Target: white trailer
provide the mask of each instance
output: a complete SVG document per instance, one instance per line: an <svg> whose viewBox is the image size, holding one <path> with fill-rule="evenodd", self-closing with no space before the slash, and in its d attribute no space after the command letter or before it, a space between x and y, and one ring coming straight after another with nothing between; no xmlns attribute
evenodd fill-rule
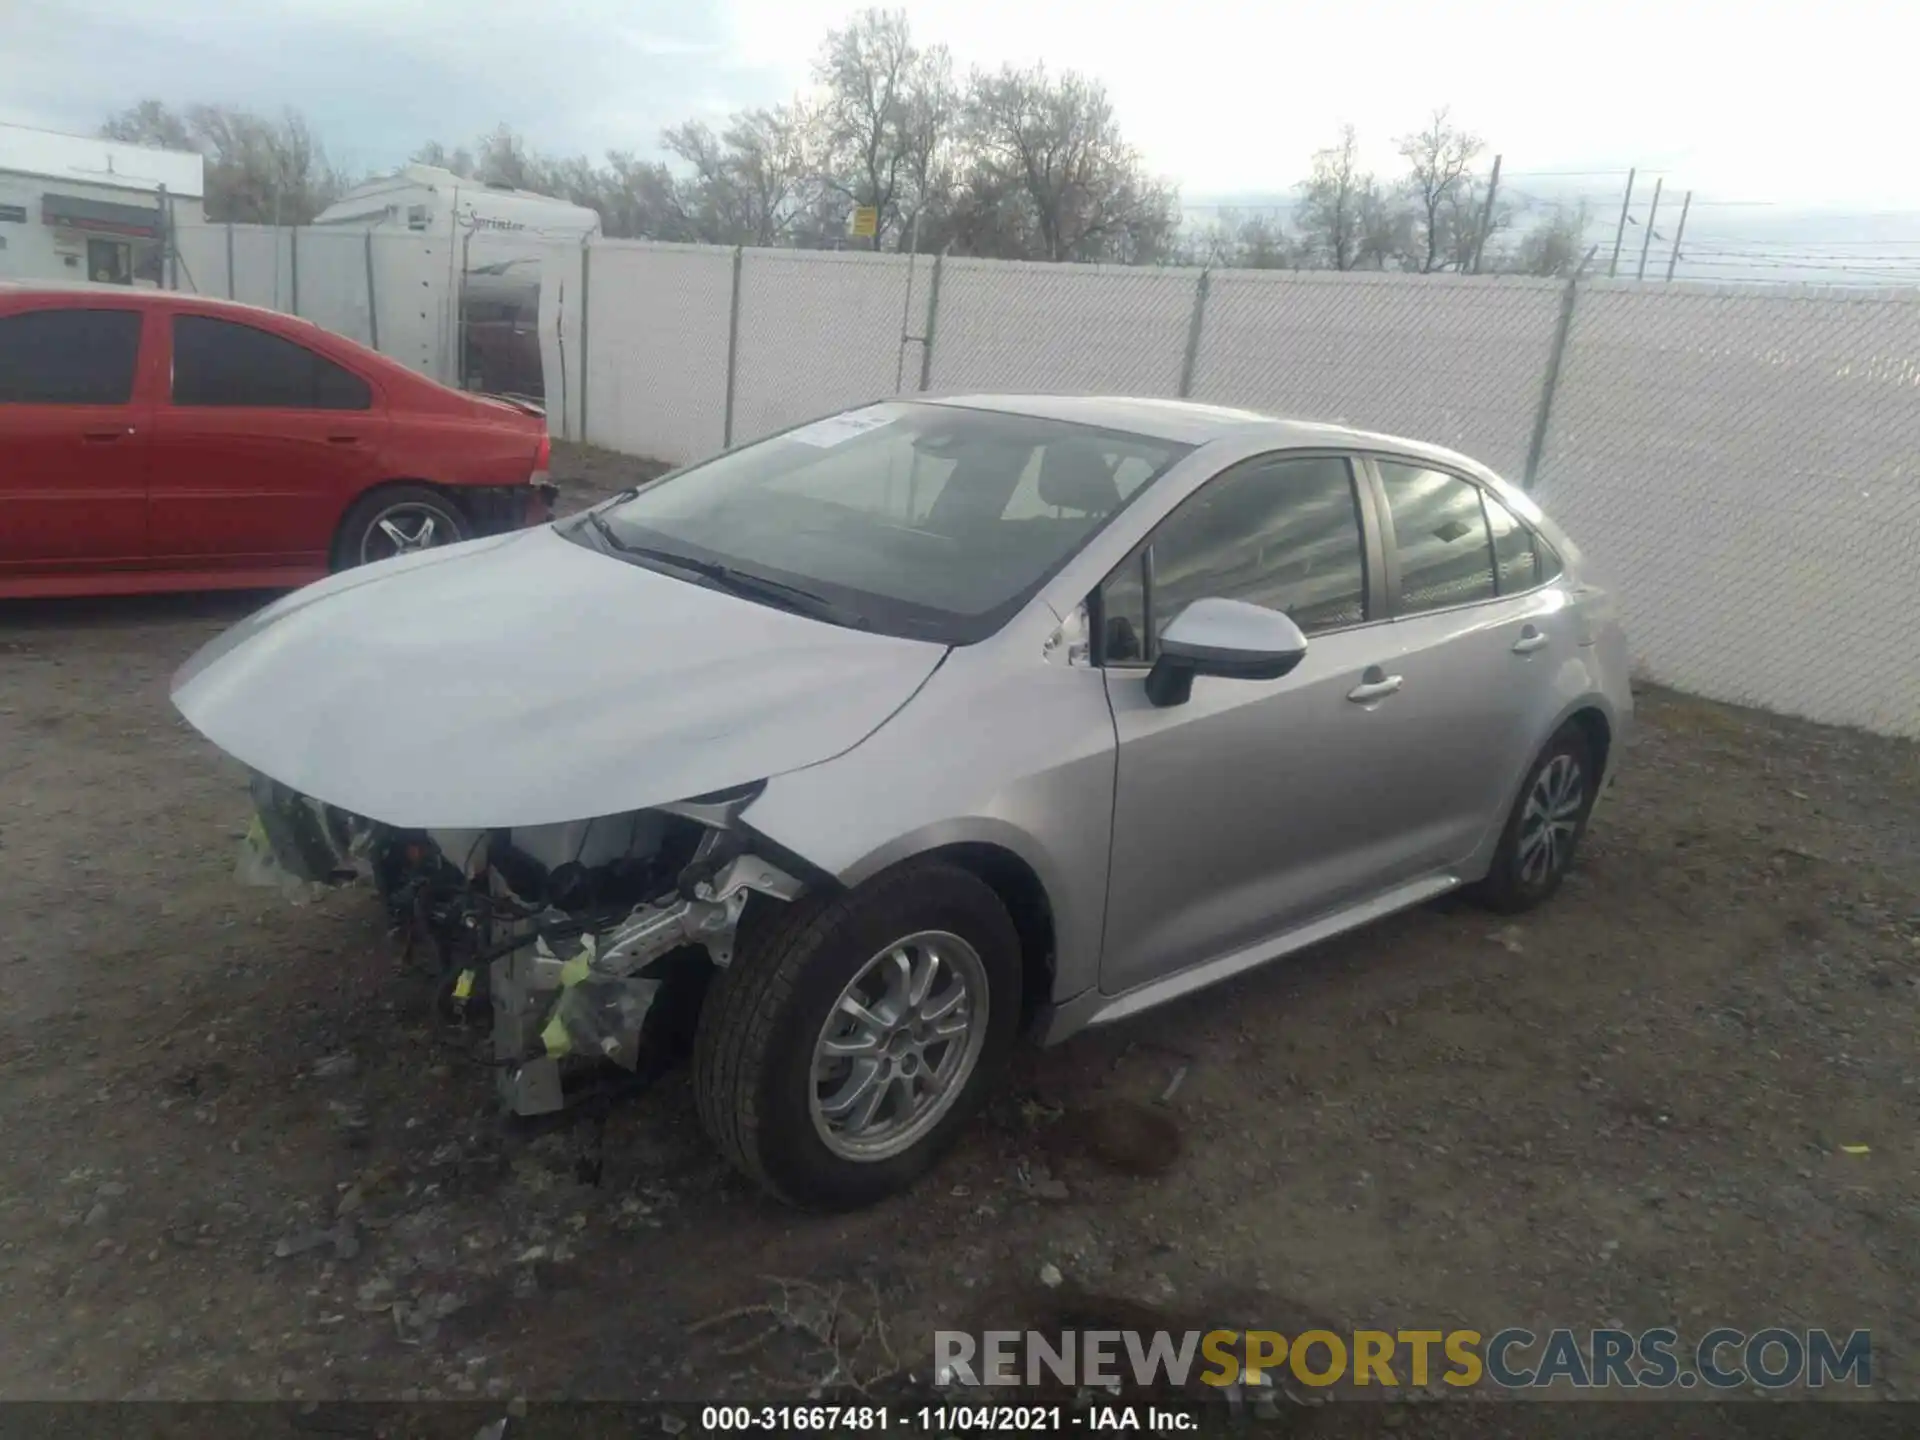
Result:
<svg viewBox="0 0 1920 1440"><path fill-rule="evenodd" d="M444 237L449 243L450 287L458 298L456 347L462 381L473 388L537 397L544 395L537 328L544 257L556 247L579 247L601 232L600 216L594 210L533 192L468 179L442 168L413 163L392 174L362 183L315 217L314 225L399 230Z"/></svg>

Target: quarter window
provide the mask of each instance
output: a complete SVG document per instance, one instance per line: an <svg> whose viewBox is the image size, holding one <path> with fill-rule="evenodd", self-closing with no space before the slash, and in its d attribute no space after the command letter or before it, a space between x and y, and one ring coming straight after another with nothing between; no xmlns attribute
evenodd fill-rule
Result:
<svg viewBox="0 0 1920 1440"><path fill-rule="evenodd" d="M371 392L366 382L306 347L249 325L202 316L182 315L173 319L173 403L180 406L336 410L364 410L371 407Z"/></svg>
<svg viewBox="0 0 1920 1440"><path fill-rule="evenodd" d="M1560 577L1563 568L1560 557L1544 539L1536 533L1533 538L1540 583L1546 583Z"/></svg>
<svg viewBox="0 0 1920 1440"><path fill-rule="evenodd" d="M1483 494L1483 503L1491 531L1499 592L1503 595L1519 593L1533 588L1542 582L1533 534L1490 494Z"/></svg>
<svg viewBox="0 0 1920 1440"><path fill-rule="evenodd" d="M1151 661L1164 626L1195 600L1212 597L1237 599L1285 612L1308 636L1365 621L1367 584L1363 534L1350 464L1339 457L1290 457L1251 461L1207 483L1163 521L1147 543L1110 575L1102 591L1103 658L1114 663Z"/></svg>
<svg viewBox="0 0 1920 1440"><path fill-rule="evenodd" d="M1378 466L1385 491L1399 561L1400 579L1400 613L1415 613L1484 600L1497 594L1492 547L1478 487L1453 475L1403 462L1381 461Z"/></svg>
<svg viewBox="0 0 1920 1440"><path fill-rule="evenodd" d="M128 403L132 393L140 339L141 314L131 309L37 309L0 318L0 403L58 405L120 405Z"/></svg>

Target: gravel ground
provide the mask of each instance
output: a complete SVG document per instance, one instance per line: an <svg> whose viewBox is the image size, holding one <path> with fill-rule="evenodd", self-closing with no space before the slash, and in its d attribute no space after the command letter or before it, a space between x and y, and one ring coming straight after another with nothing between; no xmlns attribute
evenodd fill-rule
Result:
<svg viewBox="0 0 1920 1440"><path fill-rule="evenodd" d="M1920 997L1920 754L1911 746L1649 690L1620 785L1598 814L1579 868L1551 907L1510 925L1457 903L1423 908L1167 1009L1020 1059L1005 1096L918 1191L868 1212L823 1220L783 1211L725 1170L703 1144L683 1074L589 1124L528 1138L497 1123L487 1078L429 1017L424 980L402 964L366 894L340 891L297 905L232 877L247 805L241 771L183 725L165 700L169 673L197 646L265 598L225 596L0 605L0 1396L11 1398L691 1397L804 1392L835 1367L861 1381L929 1361L935 1323L1326 1324L1438 1329L1620 1325L1872 1327L1877 1394L1910 1397L1920 1325L1920 1193L1913 1056ZM635 461L568 448L555 468L581 500L634 479Z"/></svg>

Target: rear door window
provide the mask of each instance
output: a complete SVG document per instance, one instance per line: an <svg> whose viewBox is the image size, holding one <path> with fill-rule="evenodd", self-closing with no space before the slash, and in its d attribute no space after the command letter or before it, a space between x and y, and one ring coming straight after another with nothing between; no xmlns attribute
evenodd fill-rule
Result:
<svg viewBox="0 0 1920 1440"><path fill-rule="evenodd" d="M1386 496L1400 572L1399 614L1411 614L1486 600L1498 594L1490 536L1479 487L1456 476L1406 462L1382 460L1377 463Z"/></svg>
<svg viewBox="0 0 1920 1440"><path fill-rule="evenodd" d="M192 407L364 410L371 408L371 389L364 380L306 347L250 325L204 316L182 315L173 319L173 404Z"/></svg>
<svg viewBox="0 0 1920 1440"><path fill-rule="evenodd" d="M130 309L62 308L33 310L0 317L0 404L81 405L125 405L131 399L138 356L142 314Z"/></svg>

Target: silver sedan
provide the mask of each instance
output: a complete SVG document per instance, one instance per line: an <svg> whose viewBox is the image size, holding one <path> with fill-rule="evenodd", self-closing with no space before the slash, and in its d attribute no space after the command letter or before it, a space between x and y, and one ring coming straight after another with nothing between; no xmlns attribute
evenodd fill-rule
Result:
<svg viewBox="0 0 1920 1440"><path fill-rule="evenodd" d="M777 1195L810 1207L857 1206L912 1183L978 1107L1022 1032L1048 1043L1123 1018L1457 887L1506 912L1543 902L1565 876L1631 717L1627 654L1612 598L1531 498L1464 456L1409 440L1160 400L970 396L882 403L815 421L677 472L553 525L382 562L299 590L211 643L176 677L174 699L189 721L254 772L253 874L285 881L369 879L400 922L425 932L440 959L443 1009L490 1008L489 1058L507 1109L539 1114L691 1051L702 1118L723 1153Z"/></svg>

